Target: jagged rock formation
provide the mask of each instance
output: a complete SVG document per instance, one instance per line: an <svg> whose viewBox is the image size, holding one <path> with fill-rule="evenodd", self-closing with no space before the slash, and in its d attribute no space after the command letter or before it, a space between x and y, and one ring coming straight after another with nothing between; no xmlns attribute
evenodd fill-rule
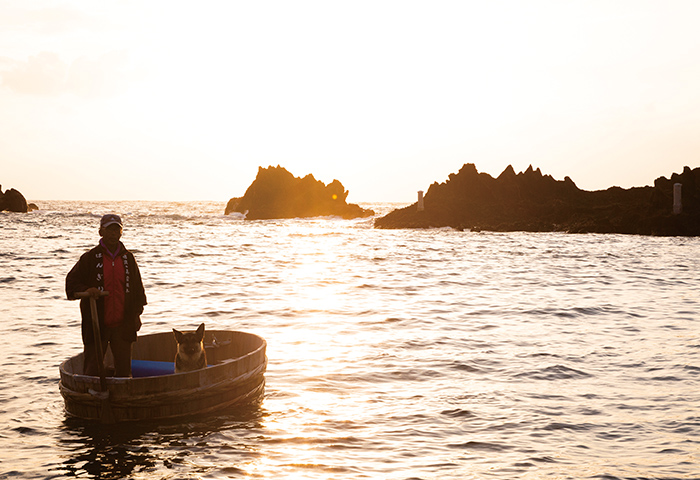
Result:
<svg viewBox="0 0 700 480"><path fill-rule="evenodd" d="M656 180L654 186L625 189L614 187L600 191L586 191L579 189L568 176L561 182L531 167L517 175L510 165L496 179L485 173L478 173L474 164L465 164L457 174L451 174L445 183L431 185L424 199L424 211L418 211L417 204L397 210L375 220L375 228L424 228L448 226L459 229L502 231L529 231L533 232L564 231L575 233L616 233L654 235L700 235L700 167L693 170L686 166L682 174L673 174L669 180L663 177ZM673 186L681 182L683 210L678 216L673 214Z"/></svg>
<svg viewBox="0 0 700 480"><path fill-rule="evenodd" d="M7 211L23 213L28 213L28 206L25 197L18 191L14 189L9 189L3 194L1 184L0 187L0 211Z"/></svg>
<svg viewBox="0 0 700 480"><path fill-rule="evenodd" d="M260 167L256 178L246 191L243 197L230 199L225 210L225 215L234 212L245 213L247 220L291 218L326 216L338 216L347 219L374 215L374 211L364 209L354 204L347 204L346 200L348 193L337 179L327 185L317 180L310 174L302 178L295 177L285 169L279 166L275 167L271 166L267 168Z"/></svg>

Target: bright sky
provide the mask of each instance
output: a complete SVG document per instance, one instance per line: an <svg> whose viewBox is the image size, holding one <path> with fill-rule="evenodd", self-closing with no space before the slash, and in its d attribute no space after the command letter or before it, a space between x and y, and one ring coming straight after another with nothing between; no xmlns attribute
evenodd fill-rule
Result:
<svg viewBox="0 0 700 480"><path fill-rule="evenodd" d="M395 1L212 1L184 2L137 0L0 0L0 185L17 189L30 200L223 200L243 194L261 166L281 165L298 177L311 173L326 184L337 178L350 192L348 202L415 201L416 193L458 171L464 163L475 163L478 170L496 176L510 163L518 173L531 165L561 181L567 175L585 190L650 185L657 177L700 165L700 1L659 0Z"/></svg>

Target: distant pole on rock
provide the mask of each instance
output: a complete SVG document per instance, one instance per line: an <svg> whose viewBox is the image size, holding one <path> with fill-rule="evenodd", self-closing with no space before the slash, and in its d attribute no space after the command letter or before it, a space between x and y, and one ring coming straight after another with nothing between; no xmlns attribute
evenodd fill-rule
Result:
<svg viewBox="0 0 700 480"><path fill-rule="evenodd" d="M418 191L417 194L418 194L417 211L424 211L424 202L423 191Z"/></svg>
<svg viewBox="0 0 700 480"><path fill-rule="evenodd" d="M682 183L675 183L673 193L674 191L673 204L673 214L676 215L680 214L682 211Z"/></svg>

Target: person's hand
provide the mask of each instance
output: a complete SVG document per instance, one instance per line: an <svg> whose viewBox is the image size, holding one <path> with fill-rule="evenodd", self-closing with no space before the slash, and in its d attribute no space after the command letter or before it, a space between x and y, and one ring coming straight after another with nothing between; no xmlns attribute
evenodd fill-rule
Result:
<svg viewBox="0 0 700 480"><path fill-rule="evenodd" d="M90 287L92 288L88 288L86 291L90 296L91 297L96 299L100 297L101 296L101 292L98 288L94 287Z"/></svg>

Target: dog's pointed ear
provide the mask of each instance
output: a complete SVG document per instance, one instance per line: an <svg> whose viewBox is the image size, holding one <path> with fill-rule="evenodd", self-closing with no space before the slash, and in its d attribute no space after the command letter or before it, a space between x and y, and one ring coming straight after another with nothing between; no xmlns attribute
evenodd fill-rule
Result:
<svg viewBox="0 0 700 480"><path fill-rule="evenodd" d="M202 341L204 337L205 329L205 325L203 322L198 328L196 332L197 338L200 341Z"/></svg>
<svg viewBox="0 0 700 480"><path fill-rule="evenodd" d="M177 343L181 343L183 335L183 333L182 333L177 330L173 328L173 332Z"/></svg>

